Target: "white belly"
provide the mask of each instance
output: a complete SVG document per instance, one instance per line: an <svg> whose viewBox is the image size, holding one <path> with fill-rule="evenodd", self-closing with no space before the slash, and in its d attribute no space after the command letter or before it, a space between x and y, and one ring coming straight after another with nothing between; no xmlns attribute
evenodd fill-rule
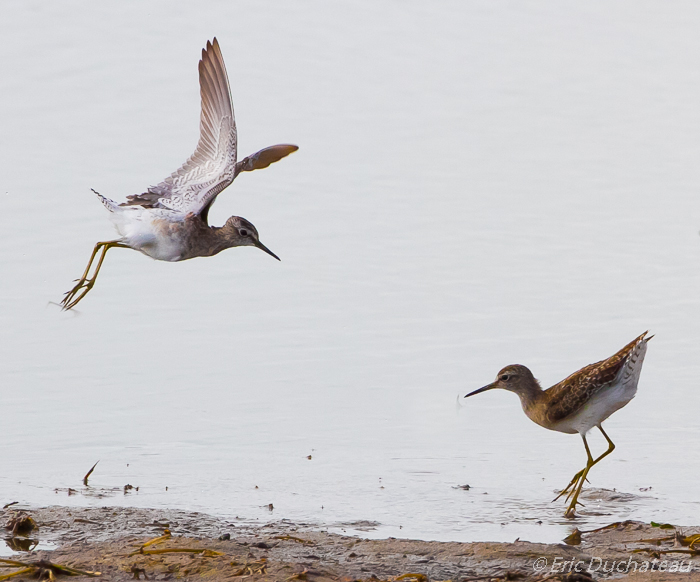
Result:
<svg viewBox="0 0 700 582"><path fill-rule="evenodd" d="M186 234L183 221L179 215L168 216L168 212L160 209L145 209L141 207L123 207L123 211L111 213L111 218L124 243L130 247L143 253L157 260L174 262L180 260L183 254L183 248Z"/></svg>
<svg viewBox="0 0 700 582"><path fill-rule="evenodd" d="M555 430L571 434L576 433L585 434L594 427L599 425L615 412L630 402L636 394L636 382L633 390L629 390L629 386L617 383L592 397L577 413L569 416L557 424Z"/></svg>

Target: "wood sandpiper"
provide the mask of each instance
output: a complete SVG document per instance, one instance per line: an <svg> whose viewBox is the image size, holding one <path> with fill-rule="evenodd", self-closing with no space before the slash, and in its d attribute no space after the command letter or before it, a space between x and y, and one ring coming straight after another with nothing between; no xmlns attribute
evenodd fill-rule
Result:
<svg viewBox="0 0 700 582"><path fill-rule="evenodd" d="M145 193L127 196L127 202L119 204L95 192L108 211L121 238L96 244L84 273L77 283L65 296L61 303L63 309L68 310L78 304L94 285L109 248L131 248L158 260L175 262L197 257L212 256L228 248L239 246L255 246L279 260L277 256L260 242L258 232L253 224L241 217L231 216L222 227L209 226L207 217L210 208L218 195L242 172L265 168L298 149L296 145L282 144L268 147L237 162L237 133L227 74L218 42L216 38L208 42L199 63L199 76L201 99L200 138L195 151L181 167L158 185L149 188ZM94 273L90 275L91 267L99 255Z"/></svg>
<svg viewBox="0 0 700 582"><path fill-rule="evenodd" d="M602 427L602 422L633 399L635 395L648 342L652 338L645 332L609 358L582 368L549 389L543 390L528 368L519 364L506 366L498 374L496 381L470 393L466 397L497 388L508 390L518 395L525 414L534 422L548 429L571 434L581 434L587 455L587 466L577 473L555 499L567 494L568 507L564 516L571 518L576 517L575 510L577 505L583 505L577 500L591 468L614 450L615 446ZM594 461L585 436L593 427L597 427L608 442L608 449Z"/></svg>

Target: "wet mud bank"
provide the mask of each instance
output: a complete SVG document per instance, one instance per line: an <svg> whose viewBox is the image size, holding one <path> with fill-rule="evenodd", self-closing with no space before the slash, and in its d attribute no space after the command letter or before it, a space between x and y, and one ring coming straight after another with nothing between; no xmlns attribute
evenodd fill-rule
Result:
<svg viewBox="0 0 700 582"><path fill-rule="evenodd" d="M511 543L457 543L394 539L368 540L325 532L314 526L283 521L259 525L182 511L108 507L100 508L51 507L19 510L14 506L0 510L0 520L4 528L5 546L0 554L0 580L29 580L39 576L48 579L72 575L71 580L206 580L353 581L400 580L408 582L514 580L534 581L557 580L572 582L617 579L667 581L700 581L700 528L678 528L667 524L619 523L571 537L559 544L542 544L519 541Z"/></svg>

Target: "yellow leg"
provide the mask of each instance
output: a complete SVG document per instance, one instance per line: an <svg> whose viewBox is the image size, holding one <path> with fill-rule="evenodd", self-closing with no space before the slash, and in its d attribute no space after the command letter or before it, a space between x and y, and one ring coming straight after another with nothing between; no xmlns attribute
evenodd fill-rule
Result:
<svg viewBox="0 0 700 582"><path fill-rule="evenodd" d="M602 425L597 426L607 441L609 446L607 450L596 459L593 460L584 434L582 435L588 458L587 465L580 477L578 481L578 485L575 490L571 498L571 502L565 514L565 517L570 518L574 518L576 505L579 504L578 499L587 476L591 468L605 457L612 453L615 448L614 444L602 428Z"/></svg>
<svg viewBox="0 0 700 582"><path fill-rule="evenodd" d="M62 310L70 310L87 294L94 285L98 274L105 258L107 252L111 247L124 248L131 248L119 241L108 241L104 242L98 242L95 246L87 266L82 276L77 282L75 286L69 291L61 302ZM101 254L93 275L89 277L91 267L97 255L101 250Z"/></svg>

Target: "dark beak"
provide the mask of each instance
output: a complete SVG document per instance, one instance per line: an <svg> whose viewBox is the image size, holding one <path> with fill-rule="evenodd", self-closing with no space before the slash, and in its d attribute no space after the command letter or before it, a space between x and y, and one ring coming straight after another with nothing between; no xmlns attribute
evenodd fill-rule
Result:
<svg viewBox="0 0 700 582"><path fill-rule="evenodd" d="M257 241L254 243L256 247L262 250L273 257L279 261L281 261L281 259L263 244L259 241Z"/></svg>
<svg viewBox="0 0 700 582"><path fill-rule="evenodd" d="M495 384L492 383L476 390L466 395L465 394L465 398L496 388Z"/></svg>

